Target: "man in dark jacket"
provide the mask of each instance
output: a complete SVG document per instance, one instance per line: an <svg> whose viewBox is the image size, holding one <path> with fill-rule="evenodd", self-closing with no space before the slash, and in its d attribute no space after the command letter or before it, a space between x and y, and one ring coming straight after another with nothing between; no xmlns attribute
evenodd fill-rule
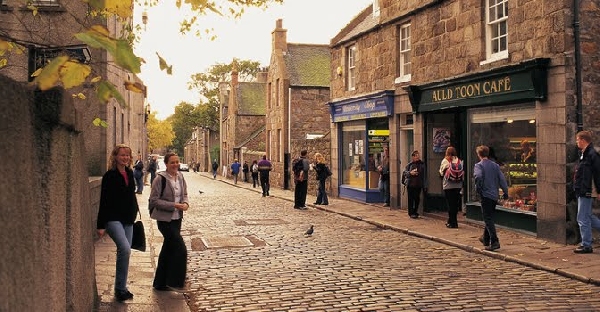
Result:
<svg viewBox="0 0 600 312"><path fill-rule="evenodd" d="M408 196L408 215L414 219L419 218L418 209L420 202L420 198L422 191L427 189L426 172L425 163L420 159L420 155L418 151L413 151L411 155L413 160L405 167L403 174L408 176L407 192Z"/></svg>
<svg viewBox="0 0 600 312"><path fill-rule="evenodd" d="M307 157L307 150L302 150L300 157L297 161L302 163L301 170L298 172L294 172L295 176L296 176L295 181L294 206L295 209L306 209L306 199L308 188L308 172L310 168L310 163Z"/></svg>
<svg viewBox="0 0 600 312"><path fill-rule="evenodd" d="M578 206L577 221L580 229L581 239L581 245L574 250L575 253L593 253L592 242L592 228L600 230L600 219L592 213L592 206L593 198L597 196L597 186L600 185L600 157L594 148L592 142L592 136L590 131L579 131L576 136L576 143L580 151L579 161L575 170L573 186L578 202Z"/></svg>
<svg viewBox="0 0 600 312"><path fill-rule="evenodd" d="M258 162L258 170L260 174L260 183L262 190L262 197L269 196L269 188L270 190L269 177L270 171L272 170L272 166L271 162L266 159L266 155L263 155L262 160Z"/></svg>

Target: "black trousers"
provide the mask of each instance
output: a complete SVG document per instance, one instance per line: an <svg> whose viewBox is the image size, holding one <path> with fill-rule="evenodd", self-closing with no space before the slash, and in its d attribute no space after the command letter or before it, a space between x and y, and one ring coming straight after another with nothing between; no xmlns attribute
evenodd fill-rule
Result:
<svg viewBox="0 0 600 312"><path fill-rule="evenodd" d="M308 182L309 181L306 180L302 181L297 181L295 186L294 207L305 207L306 205L306 199L308 186Z"/></svg>
<svg viewBox="0 0 600 312"><path fill-rule="evenodd" d="M164 239L162 247L159 256L157 267L153 284L154 287L160 287L169 286L181 288L184 287L187 268L187 250L183 239L180 233L182 221L182 219L177 220L172 220L171 222L157 221L158 228Z"/></svg>
<svg viewBox="0 0 600 312"><path fill-rule="evenodd" d="M457 215L459 210L462 204L460 192L461 188L454 188L452 189L448 189L444 190L444 192L448 207L448 219L447 223L453 226L458 226Z"/></svg>
<svg viewBox="0 0 600 312"><path fill-rule="evenodd" d="M412 216L413 215L418 215L418 209L420 202L420 197L422 188L420 187L407 187L408 203L408 215Z"/></svg>
<svg viewBox="0 0 600 312"><path fill-rule="evenodd" d="M252 176L253 184L253 188L254 188L259 184L258 173L254 173L253 171Z"/></svg>
<svg viewBox="0 0 600 312"><path fill-rule="evenodd" d="M263 197L264 196L269 195L270 184L269 183L269 175L261 175L260 178L260 183L262 190Z"/></svg>
<svg viewBox="0 0 600 312"><path fill-rule="evenodd" d="M318 182L318 192L317 196L316 203L326 205L328 205L328 198L325 187L326 179L319 179Z"/></svg>

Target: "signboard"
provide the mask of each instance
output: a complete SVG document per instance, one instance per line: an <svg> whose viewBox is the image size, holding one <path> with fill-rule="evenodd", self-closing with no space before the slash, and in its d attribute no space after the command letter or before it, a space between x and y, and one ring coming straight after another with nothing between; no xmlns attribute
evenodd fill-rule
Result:
<svg viewBox="0 0 600 312"><path fill-rule="evenodd" d="M392 116L393 112L393 91L384 91L377 94L355 99L349 99L334 103L330 103L332 118L333 122L339 122Z"/></svg>

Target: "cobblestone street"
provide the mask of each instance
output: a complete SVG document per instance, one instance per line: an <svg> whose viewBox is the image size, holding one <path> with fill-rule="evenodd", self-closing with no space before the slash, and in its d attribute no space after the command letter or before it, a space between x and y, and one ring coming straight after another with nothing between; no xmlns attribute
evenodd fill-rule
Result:
<svg viewBox="0 0 600 312"><path fill-rule="evenodd" d="M468 252L454 247L415 237L336 214L313 209L295 210L292 202L276 197L261 197L260 193L195 174L186 174L192 205L183 222L183 234L189 249L188 262L189 290L186 294L191 311L459 311L591 311L600 309L599 287L517 264L498 260L481 254ZM312 223L315 230L311 237L305 237L304 233ZM333 199L332 205L344 203Z"/></svg>

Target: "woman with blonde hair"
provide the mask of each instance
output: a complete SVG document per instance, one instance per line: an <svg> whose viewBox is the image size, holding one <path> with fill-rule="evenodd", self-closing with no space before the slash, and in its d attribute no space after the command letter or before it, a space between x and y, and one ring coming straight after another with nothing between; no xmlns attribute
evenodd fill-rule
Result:
<svg viewBox="0 0 600 312"><path fill-rule="evenodd" d="M130 147L123 144L119 144L113 150L109 159L109 169L103 176L101 184L101 194L100 203L97 220L97 233L101 239L107 232L117 246L116 269L114 290L116 299L120 301L128 300L133 298L133 294L127 289L127 281L132 239L133 235L133 227L139 208L135 194L135 186L133 172L131 168L132 156L132 152Z"/></svg>
<svg viewBox="0 0 600 312"><path fill-rule="evenodd" d="M331 174L331 172L327 165L326 165L324 156L320 153L315 153L315 163L314 167L316 172L316 177L318 181L318 192L316 202L313 204L318 205L328 205L328 199L327 194L325 188L325 184L326 180Z"/></svg>

